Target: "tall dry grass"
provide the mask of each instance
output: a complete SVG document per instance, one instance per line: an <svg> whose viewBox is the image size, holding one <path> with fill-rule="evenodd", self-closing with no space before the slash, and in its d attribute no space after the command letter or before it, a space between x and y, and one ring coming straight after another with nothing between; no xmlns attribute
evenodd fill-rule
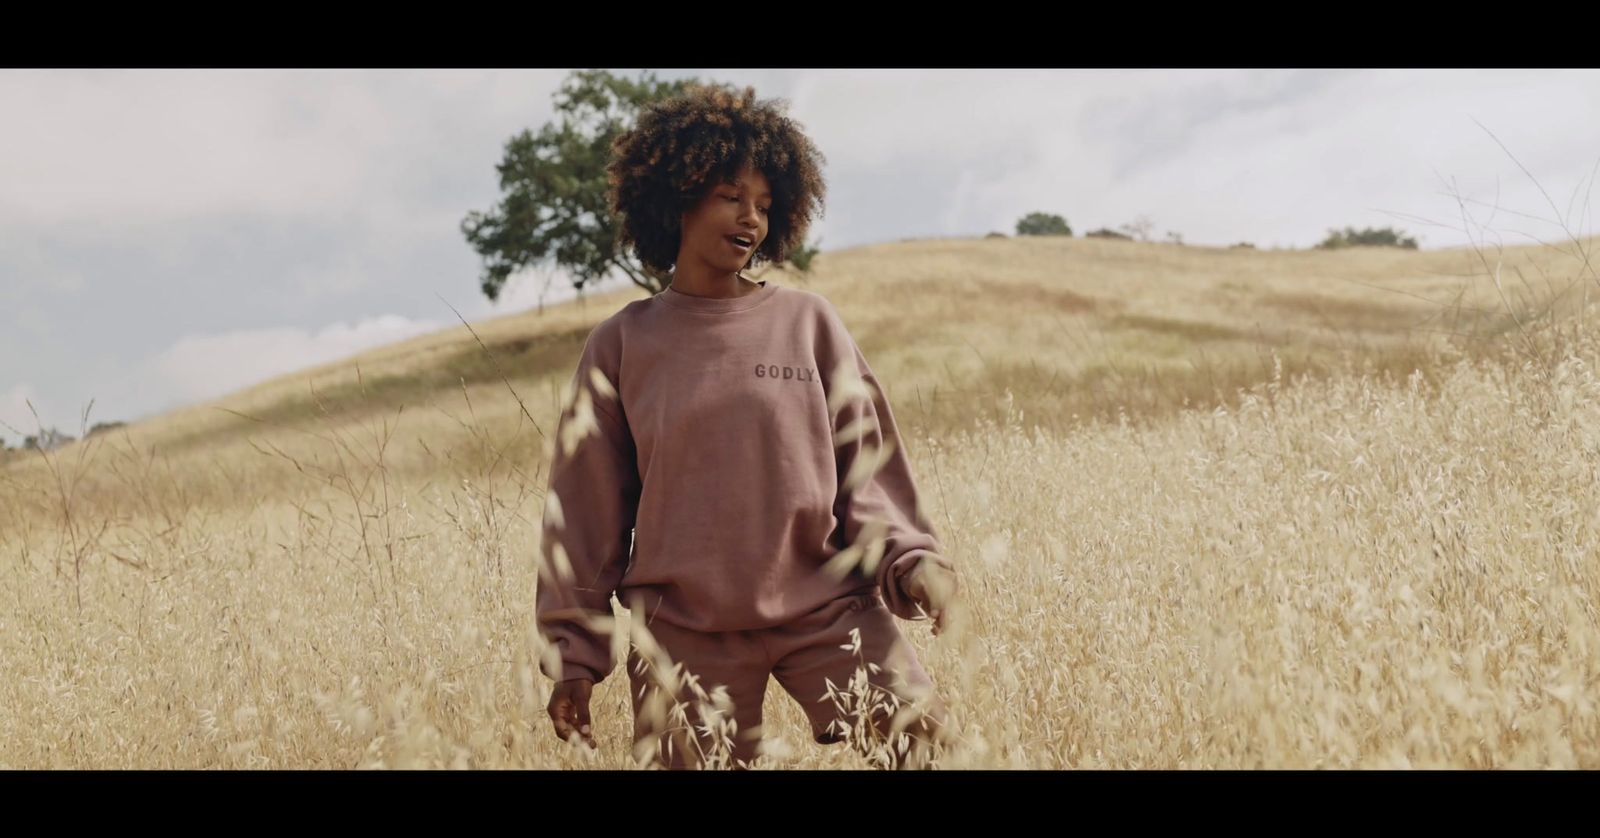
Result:
<svg viewBox="0 0 1600 838"><path fill-rule="evenodd" d="M1587 248L1486 253L1228 253L1122 242L1013 240L881 246L824 260L814 287L838 301L892 392L930 514L963 574L963 606L944 635L901 623L950 707L952 740L938 767L1597 767L1596 539L1600 529L1600 354L1589 324ZM576 333L612 309L561 310L547 329L511 319L411 345L320 372L317 393L277 381L205 415L189 412L0 467L0 707L0 764L11 767L624 767L636 765L624 672L595 688L596 753L555 740L545 710L551 686L537 671L543 647L531 623L545 472ZM761 767L822 768L885 764L897 745L854 731L866 755L812 744L799 706L770 686ZM1582 280L1521 298L1505 294L1507 267ZM483 341L476 374L448 377L427 358L459 357L465 341ZM1451 287L1429 272L1477 257L1493 270ZM650 641L618 610L614 648ZM836 698L846 708L875 700L857 685ZM1275 311L1274 333L1251 323L1250 311ZM715 685L701 685L700 704L715 716ZM681 706L659 708L666 721L687 722ZM1430 302L1397 304L1396 287Z"/></svg>

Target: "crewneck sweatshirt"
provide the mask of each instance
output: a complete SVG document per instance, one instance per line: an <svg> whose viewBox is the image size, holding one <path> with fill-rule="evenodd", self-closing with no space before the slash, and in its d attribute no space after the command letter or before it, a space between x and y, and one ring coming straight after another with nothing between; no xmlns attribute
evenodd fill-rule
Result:
<svg viewBox="0 0 1600 838"><path fill-rule="evenodd" d="M764 281L742 296L715 298L685 294L673 288L629 303L591 329L573 373L559 420L547 484L535 616L540 634L559 654L559 673L548 656L540 670L553 679L605 680L615 663L611 639L595 617L611 618L613 595L636 618L702 632L758 630L788 623L838 598L877 591L892 614L908 621L921 618L902 583L924 559L952 568L920 503L914 475L887 396L835 307L821 294Z"/></svg>

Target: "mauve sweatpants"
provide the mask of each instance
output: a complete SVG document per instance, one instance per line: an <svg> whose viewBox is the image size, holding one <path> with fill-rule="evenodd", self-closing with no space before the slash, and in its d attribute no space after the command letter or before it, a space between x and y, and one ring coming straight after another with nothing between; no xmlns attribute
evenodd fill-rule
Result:
<svg viewBox="0 0 1600 838"><path fill-rule="evenodd" d="M673 662L681 663L708 695L722 685L732 703L731 719L736 723L729 767L742 768L758 754L763 699L770 675L805 709L814 741L823 744L845 741L840 725L853 727L864 710L881 739L889 737L896 700L901 709L920 699L922 712L907 711L913 725L900 725L913 744L929 742L944 720L945 708L930 679L877 591L839 598L789 624L765 629L709 633L695 632L660 623L648 625L651 635ZM708 721L700 714L694 692L680 683L678 698L689 705L659 726L647 704L670 707L672 702L637 645L630 643L627 666L634 719L634 751L655 767L678 769L705 767L700 754L711 754L717 737L701 729ZM864 703L854 696L828 697L830 680L836 693L847 693L859 667L865 667L872 697ZM859 632L860 652L843 647L854 645L852 630ZM690 740L685 721L700 741Z"/></svg>

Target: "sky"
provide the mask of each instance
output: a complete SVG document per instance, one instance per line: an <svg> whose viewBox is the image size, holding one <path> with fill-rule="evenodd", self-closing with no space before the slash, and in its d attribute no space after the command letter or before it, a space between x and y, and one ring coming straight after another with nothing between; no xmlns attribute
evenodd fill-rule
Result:
<svg viewBox="0 0 1600 838"><path fill-rule="evenodd" d="M479 291L482 262L459 231L467 212L490 210L500 198L496 167L508 138L552 121L555 92L571 70L557 69L0 69L0 439L14 446L43 425L78 436L91 399L89 422L131 421L458 322L502 315L571 297L570 281L550 266L519 277L496 304ZM1588 190L1600 165L1600 71L1540 69L926 70L608 68L626 76L691 77L754 86L762 99L781 99L826 156L827 206L810 237L825 251L900 239L1013 233L1017 219L1036 210L1064 216L1076 234L1148 218L1154 240L1176 233L1190 245L1312 247L1333 228L1396 226L1430 249L1481 243L1527 244L1595 231Z"/></svg>

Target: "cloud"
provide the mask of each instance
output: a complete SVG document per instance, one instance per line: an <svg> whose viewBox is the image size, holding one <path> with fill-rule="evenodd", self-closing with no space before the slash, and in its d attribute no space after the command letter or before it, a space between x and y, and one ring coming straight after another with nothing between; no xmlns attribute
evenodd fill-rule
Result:
<svg viewBox="0 0 1600 838"><path fill-rule="evenodd" d="M1331 227L1395 225L1420 234L1426 247L1466 244L1455 202L1440 194L1440 177L1456 177L1463 195L1492 202L1498 190L1502 206L1554 220L1558 215L1518 166L1474 120L1491 129L1552 194L1564 214L1574 189L1588 178L1596 153L1581 144L1600 127L1600 104L1582 92L1600 80L1595 72L1307 71L1212 71L1178 74L1108 74L1120 94L1084 99L1069 93L1042 105L1026 129L999 119L993 128L995 148L1021 148L1007 159L968 162L984 176L947 181L951 199L943 223L951 230L1011 229L1019 217L1036 209L1064 214L1076 231L1117 225L1146 214L1157 223L1156 236L1175 230L1191 243L1220 245L1242 240L1302 247L1316 243ZM1495 227L1557 233L1536 221L1510 223L1501 215ZM1439 222L1439 226L1400 221L1402 214ZM952 109L965 114L967 102L955 101ZM957 148L965 129L955 127Z"/></svg>
<svg viewBox="0 0 1600 838"><path fill-rule="evenodd" d="M364 350L443 328L443 324L428 320L417 320L390 314L349 323L336 322L314 332L292 327L235 331L217 334L185 336L155 357L147 366L147 386L157 395L155 409L215 398L282 374L344 358Z"/></svg>
<svg viewBox="0 0 1600 838"><path fill-rule="evenodd" d="M464 307L457 305L462 314L470 320L514 314L537 308L542 304L547 307L578 297L569 271L547 264L513 273L497 299L491 303L480 294ZM586 283L584 294L589 297L637 287L626 275L616 269L604 281Z"/></svg>
<svg viewBox="0 0 1600 838"><path fill-rule="evenodd" d="M0 379L6 420L33 420L17 397L34 398L47 424L74 425L92 393L100 417L118 419L227 391L456 320L441 295L471 320L536 307L546 277L533 273L490 305L477 290L481 262L457 229L467 211L488 209L500 196L496 169L508 137L552 119L551 95L567 70L23 70L0 73ZM1011 231L1017 219L1034 210L1062 213L1079 233L1149 215L1158 237L1175 230L1191 243L1308 246L1335 226L1401 226L1431 247L1463 241L1461 232L1400 221L1386 212L1463 224L1440 179L1454 178L1465 196L1545 218L1581 219L1600 123L1595 70L692 70L661 72L753 84L764 98L782 97L827 157L828 209L810 236L830 249L901 238ZM1508 244L1562 236L1555 225L1502 212L1493 220ZM1551 193L1548 201L1474 119L1491 129ZM545 303L571 296L568 278L554 274Z"/></svg>
<svg viewBox="0 0 1600 838"><path fill-rule="evenodd" d="M82 271L64 260L37 235L36 230L13 224L0 227L0 263L4 267L5 282L0 282L0 308L10 309L22 305L30 293L56 293L70 296L81 294L85 287L85 277Z"/></svg>
<svg viewBox="0 0 1600 838"><path fill-rule="evenodd" d="M1443 225L1409 224L1428 247L1466 243L1455 201L1440 195L1440 177L1456 177L1464 195L1491 202L1499 189L1503 206L1551 219L1568 214L1575 227L1582 213L1582 193L1596 156L1590 137L1600 130L1600 102L1588 93L1600 79L1595 70L909 70L875 70L812 70L773 80L762 74L704 72L767 85L791 101L792 110L828 158L829 215L812 231L837 246L909 236L1011 231L1019 217L1035 209L1060 213L1078 230L1117 225L1147 214L1157 223L1156 235L1177 230L1191 243L1226 244L1241 240L1309 247L1335 226L1407 226L1390 213L1421 216ZM1494 132L1553 196L1550 202L1474 119ZM1518 240L1561 235L1550 225L1531 220Z"/></svg>
<svg viewBox="0 0 1600 838"><path fill-rule="evenodd" d="M0 438L13 447L20 446L24 437L38 434L41 422L35 418L33 410L37 410L44 427L51 427L51 415L36 389L28 383L20 383L0 392ZM62 427L61 431L77 435L77 429ZM33 411L28 407L31 401Z"/></svg>
<svg viewBox="0 0 1600 838"><path fill-rule="evenodd" d="M181 219L222 212L283 214L342 222L348 215L418 189L437 188L440 169L447 171L445 187L460 188L450 177L469 159L489 183L494 174L482 157L494 154L512 128L547 115L551 106L528 93L552 88L561 71L207 69L63 70L25 69L0 72L0 110L7 118L0 140L0 219L64 225Z"/></svg>

